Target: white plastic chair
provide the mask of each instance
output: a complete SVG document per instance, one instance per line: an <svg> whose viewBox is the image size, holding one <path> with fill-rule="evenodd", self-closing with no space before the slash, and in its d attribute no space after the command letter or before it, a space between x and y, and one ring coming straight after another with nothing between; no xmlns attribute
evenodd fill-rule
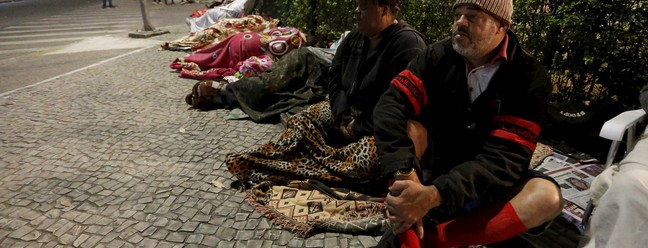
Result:
<svg viewBox="0 0 648 248"><path fill-rule="evenodd" d="M600 137L608 139L612 141L610 148L607 155L605 164L606 168L612 164L618 150L620 144L623 140L624 136L626 137L626 154L633 149L636 142L636 130L637 124L646 118L646 112L642 109L638 109L636 110L632 110L626 111L607 121L603 125L599 134Z"/></svg>

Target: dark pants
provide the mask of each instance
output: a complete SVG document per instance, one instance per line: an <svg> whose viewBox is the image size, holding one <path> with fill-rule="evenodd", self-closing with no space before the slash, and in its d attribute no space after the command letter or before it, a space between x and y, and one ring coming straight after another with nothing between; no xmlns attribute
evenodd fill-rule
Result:
<svg viewBox="0 0 648 248"><path fill-rule="evenodd" d="M225 104L229 108L231 109L236 108L240 106L239 102L234 92L232 87L225 87L225 91L221 91L221 95Z"/></svg>

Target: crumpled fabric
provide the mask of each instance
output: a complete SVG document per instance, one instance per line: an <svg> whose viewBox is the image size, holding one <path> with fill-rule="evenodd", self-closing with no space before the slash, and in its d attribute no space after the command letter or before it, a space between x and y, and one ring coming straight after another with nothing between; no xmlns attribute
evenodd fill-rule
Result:
<svg viewBox="0 0 648 248"><path fill-rule="evenodd" d="M247 15L249 16L238 18L225 18L220 20L211 26L199 32L191 33L189 35L173 41L164 42L161 46L161 49L165 50L184 51L195 51L205 47L211 45L221 42L238 33L249 31L260 33L266 33L276 28L279 21L278 19L265 20L262 16L256 15Z"/></svg>
<svg viewBox="0 0 648 248"><path fill-rule="evenodd" d="M241 75L246 77L258 75L265 71L273 64L273 60L269 56L265 55L259 56L253 56L243 61L239 62L236 66Z"/></svg>
<svg viewBox="0 0 648 248"><path fill-rule="evenodd" d="M235 75L237 68L237 64L253 56L259 57L264 55L273 59L277 60L290 51L297 49L304 43L305 37L298 29L290 27L284 27L271 30L265 34L253 32L246 32L238 33L223 41L199 50L194 53L183 58L178 58L170 64L170 68L181 71L180 77L202 80L216 80L221 79L225 76Z"/></svg>

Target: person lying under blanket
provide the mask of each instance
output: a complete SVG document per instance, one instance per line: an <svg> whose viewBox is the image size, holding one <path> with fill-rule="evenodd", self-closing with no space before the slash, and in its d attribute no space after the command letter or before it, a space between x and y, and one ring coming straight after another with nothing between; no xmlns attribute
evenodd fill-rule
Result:
<svg viewBox="0 0 648 248"><path fill-rule="evenodd" d="M290 27L281 27L270 30L265 34L253 32L246 32L238 33L221 42L205 47L186 57L177 59L170 64L170 68L180 71L179 77L200 80L212 80L221 79L226 76L230 76L236 74L236 65L240 62L245 60L253 56L259 56L266 55L271 57L274 62L290 51L301 47L305 41L305 36L298 29Z"/></svg>
<svg viewBox="0 0 648 248"><path fill-rule="evenodd" d="M186 21L190 28L190 33L194 33L202 31L207 28L211 26L219 20L225 18L238 18L250 13L264 1L261 0L236 0L208 9L204 14L198 17L188 17Z"/></svg>
<svg viewBox="0 0 648 248"><path fill-rule="evenodd" d="M201 31L189 34L189 35L176 40L165 42L161 44L161 49L165 50L180 51L195 51L205 47L222 41L238 33L249 31L266 34L271 30L277 28L279 20L275 19L267 19L258 15L248 15L248 16L237 18L227 18L221 19L209 27Z"/></svg>

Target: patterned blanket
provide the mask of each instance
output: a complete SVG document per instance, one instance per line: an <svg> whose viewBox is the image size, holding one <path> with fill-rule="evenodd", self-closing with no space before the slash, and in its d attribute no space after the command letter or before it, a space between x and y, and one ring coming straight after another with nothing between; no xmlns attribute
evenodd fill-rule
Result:
<svg viewBox="0 0 648 248"><path fill-rule="evenodd" d="M373 137L365 137L355 142L342 146L330 146L330 142L336 134L328 102L321 102L290 118L287 129L277 140L241 153L230 153L227 157L228 171L242 181L257 184L247 191L246 201L258 211L283 228L301 236L307 236L317 231L349 233L379 234L385 230L388 224L382 214L385 208L381 198L374 198L340 188L342 187L376 195L380 195L386 191L387 180L381 180L378 160ZM541 163L543 159L551 153L551 148L540 145L532 164Z"/></svg>
<svg viewBox="0 0 648 248"><path fill-rule="evenodd" d="M226 160L228 171L242 181L250 181L254 183L270 182L274 185L284 185L291 180L315 179L330 186L347 188L368 193L362 189L378 188L383 185L382 191L386 191L388 181L384 180L379 181L382 175L373 136L365 136L354 142L349 143L335 127L328 101L324 101L310 106L304 111L291 117L288 121L286 130L276 140L240 153L231 153L227 155ZM346 144L339 145L342 141Z"/></svg>
<svg viewBox="0 0 648 248"><path fill-rule="evenodd" d="M317 232L368 233L379 234L385 231L389 224L384 216L385 208L382 198L374 198L344 189L330 188L315 180L306 180L302 181L293 181L284 186L260 184L246 191L246 201L258 211L278 225L300 236L305 237Z"/></svg>
<svg viewBox="0 0 648 248"><path fill-rule="evenodd" d="M193 33L185 37L172 41L165 42L161 45L161 49L165 50L182 51L195 51L212 44L218 43L238 33L249 31L260 33L266 33L272 29L276 28L279 21L275 19L271 20L266 20L262 17L257 15L247 15L249 16L238 18L229 18L221 19L211 26L199 32Z"/></svg>

